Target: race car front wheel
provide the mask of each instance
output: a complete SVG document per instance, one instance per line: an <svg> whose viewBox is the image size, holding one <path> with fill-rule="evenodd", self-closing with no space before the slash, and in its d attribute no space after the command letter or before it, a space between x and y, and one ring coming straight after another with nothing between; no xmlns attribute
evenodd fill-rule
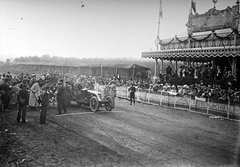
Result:
<svg viewBox="0 0 240 167"><path fill-rule="evenodd" d="M92 96L94 97L91 97L90 102L90 107L91 111L96 112L99 108L99 102L96 96Z"/></svg>

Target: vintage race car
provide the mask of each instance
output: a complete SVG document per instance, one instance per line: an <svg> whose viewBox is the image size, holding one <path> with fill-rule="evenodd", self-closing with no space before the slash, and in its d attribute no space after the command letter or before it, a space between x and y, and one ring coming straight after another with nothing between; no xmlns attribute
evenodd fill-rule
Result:
<svg viewBox="0 0 240 167"><path fill-rule="evenodd" d="M81 90L74 94L71 98L71 100L77 102L77 104L87 106L89 106L92 111L94 112L98 111L99 107L105 107L107 111L111 111L114 107L114 100L112 96L108 96L104 97L101 92L96 91L92 90L85 89L81 89Z"/></svg>

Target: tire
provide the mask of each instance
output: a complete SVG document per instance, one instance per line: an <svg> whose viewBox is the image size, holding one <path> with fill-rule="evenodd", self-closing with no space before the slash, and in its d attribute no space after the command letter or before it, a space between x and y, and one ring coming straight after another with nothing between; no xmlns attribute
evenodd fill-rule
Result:
<svg viewBox="0 0 240 167"><path fill-rule="evenodd" d="M99 102L96 96L92 96L94 97L91 97L90 102L89 106L90 104L90 107L91 111L96 112L99 108Z"/></svg>
<svg viewBox="0 0 240 167"><path fill-rule="evenodd" d="M111 96L107 96L106 99L109 103L105 105L105 107L107 111L111 111L112 110L114 105L113 102L113 98Z"/></svg>

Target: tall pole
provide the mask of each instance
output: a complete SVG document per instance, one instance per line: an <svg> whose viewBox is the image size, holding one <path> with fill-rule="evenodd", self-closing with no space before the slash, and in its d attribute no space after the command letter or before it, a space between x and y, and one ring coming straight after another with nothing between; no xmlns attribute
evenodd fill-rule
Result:
<svg viewBox="0 0 240 167"><path fill-rule="evenodd" d="M232 71L232 75L235 75L236 74L237 62L237 58L235 57L232 58L232 62L231 66L232 70L230 71ZM234 45L237 46L237 37L238 39L236 32L234 35ZM237 3L237 14L239 14L239 2L240 4L239 0L237 0L236 5ZM238 25L237 29L237 31L239 27Z"/></svg>
<svg viewBox="0 0 240 167"><path fill-rule="evenodd" d="M159 13L158 24L158 28L157 37L159 40L160 26L160 19L162 15L162 1L160 0L159 9ZM157 52L158 50L159 43L157 46Z"/></svg>
<svg viewBox="0 0 240 167"><path fill-rule="evenodd" d="M159 11L158 26L157 36L156 43L156 48L157 46L156 50L158 51L159 47L159 43L160 41L159 37L160 29L160 19L162 15L162 0L160 0L159 3ZM157 62L158 64L157 59L156 57L155 62L154 75L153 80L155 84L155 80L157 79Z"/></svg>

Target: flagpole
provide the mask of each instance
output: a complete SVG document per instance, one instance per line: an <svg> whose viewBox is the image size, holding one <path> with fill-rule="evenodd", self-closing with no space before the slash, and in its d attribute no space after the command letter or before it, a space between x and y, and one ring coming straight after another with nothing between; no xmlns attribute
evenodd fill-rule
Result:
<svg viewBox="0 0 240 167"><path fill-rule="evenodd" d="M191 0L190 13L191 15L192 13L192 9L193 5L192 7L193 3L193 0Z"/></svg>
<svg viewBox="0 0 240 167"><path fill-rule="evenodd" d="M158 27L157 38L159 38L160 28L160 23L161 11L162 13L161 8L161 0L158 2L160 2L159 7L159 14L158 23ZM157 52L158 50L158 46L160 45L157 45Z"/></svg>
<svg viewBox="0 0 240 167"><path fill-rule="evenodd" d="M157 41L161 42L160 41L159 37L160 29L160 19L162 14L161 5L162 5L161 0L159 0L159 11L158 26L157 37ZM154 76L153 80L154 78L154 82L155 84L155 80L157 79L157 59L156 57L155 62ZM157 43L156 46L157 47L156 49L158 52L159 47L159 43Z"/></svg>

